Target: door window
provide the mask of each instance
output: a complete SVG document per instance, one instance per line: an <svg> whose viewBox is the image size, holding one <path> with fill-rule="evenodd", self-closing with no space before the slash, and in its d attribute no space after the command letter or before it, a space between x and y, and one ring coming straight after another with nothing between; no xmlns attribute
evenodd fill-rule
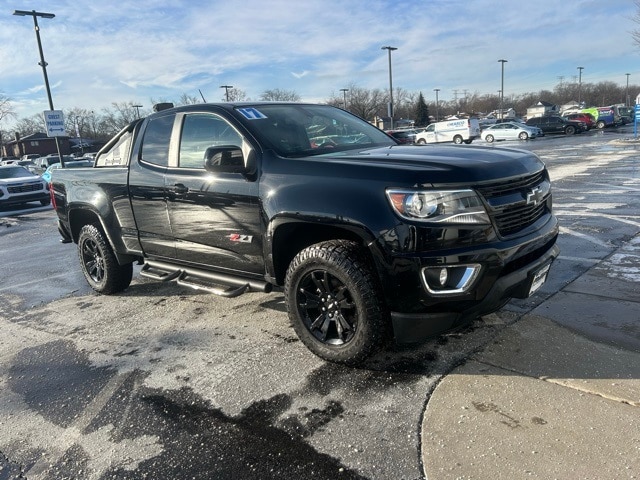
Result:
<svg viewBox="0 0 640 480"><path fill-rule="evenodd" d="M235 146L239 148L243 148L243 141L242 137L230 124L220 117L216 115L202 113L186 115L183 125L179 151L179 166L183 168L197 168L204 169L204 163L206 150L210 147L221 146Z"/></svg>
<svg viewBox="0 0 640 480"><path fill-rule="evenodd" d="M142 143L141 154L141 159L146 162L161 166L168 166L169 162L169 150L175 114L171 114L158 117L150 120L146 128Z"/></svg>

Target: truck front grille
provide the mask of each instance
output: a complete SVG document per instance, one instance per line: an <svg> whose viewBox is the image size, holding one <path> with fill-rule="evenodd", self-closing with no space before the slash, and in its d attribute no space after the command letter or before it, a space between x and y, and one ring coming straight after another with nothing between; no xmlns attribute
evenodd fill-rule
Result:
<svg viewBox="0 0 640 480"><path fill-rule="evenodd" d="M12 194L21 193L26 193L38 191L42 190L42 185L39 181L34 183L30 183L18 185L12 185L7 187L8 192Z"/></svg>
<svg viewBox="0 0 640 480"><path fill-rule="evenodd" d="M513 178L506 181L477 185L476 189L483 197L488 205L489 214L497 229L500 236L507 237L518 233L532 225L541 218L551 213L551 192L548 174L545 170L532 175Z"/></svg>

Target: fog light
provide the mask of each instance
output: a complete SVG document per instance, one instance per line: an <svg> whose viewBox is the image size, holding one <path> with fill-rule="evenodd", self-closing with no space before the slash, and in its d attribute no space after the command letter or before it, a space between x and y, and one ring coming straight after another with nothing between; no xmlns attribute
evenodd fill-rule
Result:
<svg viewBox="0 0 640 480"><path fill-rule="evenodd" d="M424 287L430 294L437 295L453 295L465 293L472 288L479 275L481 268L481 264L470 264L468 265L459 265L444 267L423 268L422 273L422 279Z"/></svg>
<svg viewBox="0 0 640 480"><path fill-rule="evenodd" d="M442 268L439 275L439 281L441 286L443 287L446 285L448 278L449 277L447 268Z"/></svg>

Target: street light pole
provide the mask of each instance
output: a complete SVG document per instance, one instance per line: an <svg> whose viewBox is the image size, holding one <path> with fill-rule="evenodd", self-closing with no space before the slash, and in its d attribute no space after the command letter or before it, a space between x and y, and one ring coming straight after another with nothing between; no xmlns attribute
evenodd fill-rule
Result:
<svg viewBox="0 0 640 480"><path fill-rule="evenodd" d="M14 10L13 15L20 16L32 16L33 18L39 52L40 58L39 64L42 68L44 79L50 110L53 111L54 107L46 68L47 64L44 58L43 50L40 35L40 31L37 19L39 17L50 19L54 18L56 14L34 11ZM58 137L54 136L55 142L61 165L64 169L65 166Z"/></svg>
<svg viewBox="0 0 640 480"><path fill-rule="evenodd" d="M229 100L229 89L233 88L233 86L229 85L223 85L219 87L225 89L225 94L226 102L230 101Z"/></svg>
<svg viewBox="0 0 640 480"><path fill-rule="evenodd" d="M501 59L497 61L502 64L501 65L501 82L500 103L500 120L504 119L504 112L503 108L504 98L504 65L508 61L504 59Z"/></svg>
<svg viewBox="0 0 640 480"><path fill-rule="evenodd" d="M384 46L380 48L388 51L388 58L389 80L389 97L390 99L388 107L388 115L390 119L390 129L393 129L394 124L393 119L394 114L393 107L393 92L392 75L391 52L398 49L397 47L388 46Z"/></svg>
<svg viewBox="0 0 640 480"><path fill-rule="evenodd" d="M344 105L344 109L347 110L347 107L346 92L350 90L346 88L343 88L339 90L343 92Z"/></svg>
<svg viewBox="0 0 640 480"><path fill-rule="evenodd" d="M579 70L579 76L578 95L578 103L580 106L581 102L581 84L582 70L585 68L580 66L576 68Z"/></svg>
<svg viewBox="0 0 640 480"><path fill-rule="evenodd" d="M438 93L440 90L441 89L438 88L434 89L436 96L436 122L440 121L439 120L439 104Z"/></svg>
<svg viewBox="0 0 640 480"><path fill-rule="evenodd" d="M629 89L629 79L630 73L626 73L626 89L625 102L625 106L628 107L630 106Z"/></svg>

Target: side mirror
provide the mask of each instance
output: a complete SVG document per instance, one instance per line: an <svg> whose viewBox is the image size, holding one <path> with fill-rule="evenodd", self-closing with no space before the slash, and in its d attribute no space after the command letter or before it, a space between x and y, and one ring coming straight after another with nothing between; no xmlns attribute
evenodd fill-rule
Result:
<svg viewBox="0 0 640 480"><path fill-rule="evenodd" d="M242 151L239 147L233 145L221 145L207 148L205 152L205 170L214 173L232 173L253 174L255 171L255 156L253 150L249 155L246 162Z"/></svg>

